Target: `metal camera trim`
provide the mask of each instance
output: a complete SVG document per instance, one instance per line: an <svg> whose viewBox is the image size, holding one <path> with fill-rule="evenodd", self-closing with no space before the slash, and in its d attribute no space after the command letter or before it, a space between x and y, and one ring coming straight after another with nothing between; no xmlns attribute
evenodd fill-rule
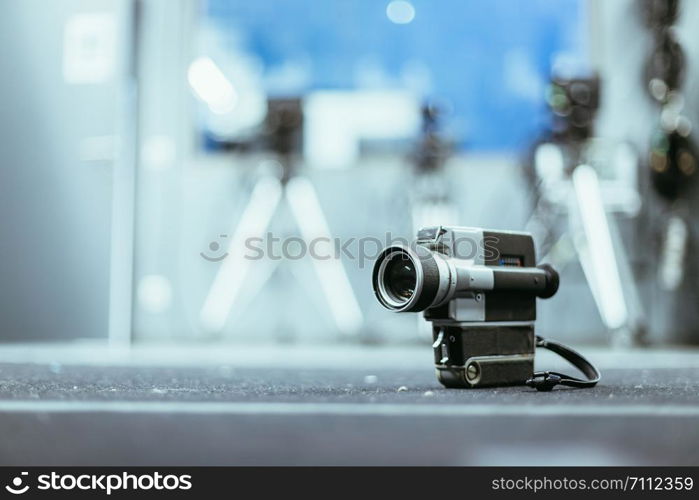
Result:
<svg viewBox="0 0 699 500"><path fill-rule="evenodd" d="M380 262L374 274L374 291L381 304L388 309L398 312L406 311L415 306L419 299L421 294L424 282L424 274L421 263L420 257L411 248L400 245L395 245L385 249L378 258ZM407 257L412 264L415 270L416 279L415 288L409 299L403 301L395 300L392 293L386 287L385 273L388 265L395 256Z"/></svg>
<svg viewBox="0 0 699 500"><path fill-rule="evenodd" d="M453 262L445 256L418 244L415 248L402 245L392 245L383 250L376 260L373 273L373 286L376 297L383 306L394 312L419 312L444 303L453 297L456 285L457 275ZM416 285L412 296L407 300L396 300L387 285L386 272L389 262L397 256L407 257L414 266L416 275Z"/></svg>

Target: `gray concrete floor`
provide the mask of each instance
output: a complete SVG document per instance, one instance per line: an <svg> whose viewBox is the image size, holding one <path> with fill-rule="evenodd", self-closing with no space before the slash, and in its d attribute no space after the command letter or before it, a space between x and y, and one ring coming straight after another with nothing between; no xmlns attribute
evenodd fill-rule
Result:
<svg viewBox="0 0 699 500"><path fill-rule="evenodd" d="M594 390L561 389L542 394L524 387L472 390L444 390L434 377L429 346L395 348L247 346L144 346L128 350L83 344L52 346L0 346L0 465L358 464L583 465L699 465L699 353L695 351L612 351L582 348L603 369L603 383ZM573 370L543 352L538 367Z"/></svg>

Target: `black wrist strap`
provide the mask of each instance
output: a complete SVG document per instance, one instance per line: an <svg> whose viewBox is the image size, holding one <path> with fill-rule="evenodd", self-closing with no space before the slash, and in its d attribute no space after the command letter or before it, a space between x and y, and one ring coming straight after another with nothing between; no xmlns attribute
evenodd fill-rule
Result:
<svg viewBox="0 0 699 500"><path fill-rule="evenodd" d="M532 377L525 382L528 386L535 388L539 391L550 391L557 385L563 385L578 388L592 388L597 384L601 377L599 370L583 356L565 345L536 336L536 346L547 349L559 355L581 371L587 378L587 380L581 379L557 372L546 371L540 372L535 372Z"/></svg>

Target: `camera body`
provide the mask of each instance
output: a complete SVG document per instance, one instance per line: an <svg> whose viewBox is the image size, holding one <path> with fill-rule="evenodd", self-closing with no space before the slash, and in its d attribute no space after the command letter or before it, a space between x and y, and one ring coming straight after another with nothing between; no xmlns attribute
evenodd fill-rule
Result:
<svg viewBox="0 0 699 500"><path fill-rule="evenodd" d="M536 298L549 298L557 292L559 280L557 272L547 264L535 268L535 250L532 235L520 232L496 231L472 228L436 226L419 230L415 246L389 246L379 256L374 267L373 282L377 298L384 306L396 312L424 312L424 318L432 323L434 359L438 379L444 386L465 388L524 384L534 373Z"/></svg>

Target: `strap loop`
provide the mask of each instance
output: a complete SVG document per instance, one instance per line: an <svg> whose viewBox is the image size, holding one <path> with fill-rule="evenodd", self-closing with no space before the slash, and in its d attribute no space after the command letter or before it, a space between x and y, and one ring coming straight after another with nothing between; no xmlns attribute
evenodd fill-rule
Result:
<svg viewBox="0 0 699 500"><path fill-rule="evenodd" d="M559 355L581 371L587 378L587 380L582 379L561 373L549 371L535 372L532 377L525 382L525 384L540 391L546 392L550 391L557 385L563 385L578 388L592 388L599 382L601 375L599 371L596 367L580 354L568 347L557 342L544 339L543 337L536 336L536 346L547 349Z"/></svg>

